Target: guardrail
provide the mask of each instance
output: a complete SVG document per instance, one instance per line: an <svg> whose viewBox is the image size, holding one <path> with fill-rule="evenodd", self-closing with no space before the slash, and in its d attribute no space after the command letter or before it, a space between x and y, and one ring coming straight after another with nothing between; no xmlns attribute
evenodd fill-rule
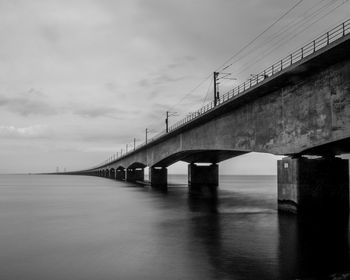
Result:
<svg viewBox="0 0 350 280"><path fill-rule="evenodd" d="M215 106L213 101L207 104L196 111L187 115L187 116L168 128L168 133L176 130L197 119L207 113L214 110L219 105L228 102L238 95L245 93L246 91L262 82L267 78L272 77L303 59L313 54L350 33L350 18L344 22L327 32L318 37L309 43L268 67L248 80L222 95ZM146 142L139 145L131 151L127 152L120 156L112 159L94 167L91 169L106 165L114 161L122 158L140 148L154 141L167 134L165 130L151 138Z"/></svg>

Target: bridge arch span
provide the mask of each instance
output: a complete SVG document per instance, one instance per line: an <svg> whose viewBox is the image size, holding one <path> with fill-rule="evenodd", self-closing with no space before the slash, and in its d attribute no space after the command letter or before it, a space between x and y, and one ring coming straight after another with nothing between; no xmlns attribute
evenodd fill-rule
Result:
<svg viewBox="0 0 350 280"><path fill-rule="evenodd" d="M128 169L142 169L148 166L147 165L147 164L140 162L134 162L130 164L127 168Z"/></svg>
<svg viewBox="0 0 350 280"><path fill-rule="evenodd" d="M183 161L189 163L218 163L225 160L247 153L249 153L245 151L227 150L219 150L215 149L211 150L206 150L194 149L192 150L186 150L177 152L173 154L168 155L164 156L166 157L154 159L158 161L156 161L151 164L150 167L167 167L179 161Z"/></svg>
<svg viewBox="0 0 350 280"><path fill-rule="evenodd" d="M119 166L115 168L115 179L117 180L124 181L125 179L125 168L123 166L119 165Z"/></svg>

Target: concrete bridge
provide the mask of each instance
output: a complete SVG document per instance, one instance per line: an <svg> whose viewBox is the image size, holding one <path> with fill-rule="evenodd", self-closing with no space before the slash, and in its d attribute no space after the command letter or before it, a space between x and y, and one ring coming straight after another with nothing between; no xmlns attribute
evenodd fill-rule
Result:
<svg viewBox="0 0 350 280"><path fill-rule="evenodd" d="M167 188L167 167L178 161L188 162L188 179L190 191L195 193L207 191L214 192L218 184L219 172L218 162L250 152L260 152L288 156L278 162L278 191L279 209L294 212L320 208L329 210L340 209L348 211L349 205L349 180L348 161L336 156L350 152L350 19L285 58L279 61L243 84L224 95L215 104L211 103L172 127L148 143L112 161L89 169L69 173L101 176L119 180L135 182L144 180L144 168L149 166L149 180L152 187Z"/></svg>

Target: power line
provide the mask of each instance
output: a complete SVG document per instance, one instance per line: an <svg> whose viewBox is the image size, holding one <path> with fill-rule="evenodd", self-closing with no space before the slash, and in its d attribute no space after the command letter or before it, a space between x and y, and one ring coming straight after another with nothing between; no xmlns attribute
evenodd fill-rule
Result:
<svg viewBox="0 0 350 280"><path fill-rule="evenodd" d="M260 58L250 63L245 65L237 74L237 75L250 68L250 67L258 62L262 61L264 58L275 50L277 49L297 36L302 33L313 25L321 20L328 15L333 12L338 8L350 0L345 0L343 1L345 2L341 3L329 11L318 19L308 25L289 38L288 39L288 40L284 42L284 41L273 48L268 50L268 52L265 52L259 56Z"/></svg>
<svg viewBox="0 0 350 280"><path fill-rule="evenodd" d="M282 34L290 29L290 25L291 26L295 27L295 23L297 25L304 21L305 21L305 16L307 15L308 11L302 14L303 18L299 20L297 19L286 25L287 26L282 27L276 32L272 34L263 41L262 44L265 45L276 39ZM225 67L225 69L226 69L231 66L235 63L244 58L251 55L256 51L262 48L264 46L257 46L251 50L250 53L249 53L244 56L237 57L229 66ZM313 8L317 6L321 3L325 1L326 0L322 0L322 1L317 3L310 8L312 10ZM332 3L329 3L325 5L325 6L330 4ZM323 5L323 7L319 8L321 9L325 7ZM319 9L316 11L317 12Z"/></svg>
<svg viewBox="0 0 350 280"><path fill-rule="evenodd" d="M207 92L204 99L202 103L202 105L203 107L205 102L206 102L209 92L210 89L212 84L213 84L213 80L210 81L212 82L210 82L208 87Z"/></svg>
<svg viewBox="0 0 350 280"><path fill-rule="evenodd" d="M262 32L251 41L243 47L236 53L227 60L219 67L215 71L223 70L229 67L231 65L224 67L226 68L221 69L224 65L231 61L231 60L242 52L248 47L252 44L276 24L293 10L300 4L305 0L299 0L296 4L289 9L271 24ZM188 92L175 104L171 107L169 108L172 109L178 105L191 94L201 86L210 78L211 78L212 74L209 74L208 76L203 79L200 83Z"/></svg>
<svg viewBox="0 0 350 280"><path fill-rule="evenodd" d="M288 30L289 29L289 31L293 30L294 32L298 30L300 26L300 24L304 24L308 22L314 18L316 16L322 12L322 10L333 4L334 0L330 1L332 2L327 3L315 11L310 14L304 13L303 15L307 16L307 18L304 18L300 20L295 24L291 23L293 24L292 28L289 28L290 23L288 26L287 24L287 29L284 30L284 32ZM283 34L287 36L282 36L282 40L281 37L279 40L280 44L279 44L273 48L273 50L277 49L277 48L285 43L282 41L287 39L286 43L287 42L291 40L287 37L290 37L290 34ZM247 63L240 67L240 69L246 69L254 63L257 61L255 60L251 60L251 61ZM274 36L269 38L269 42L271 43L276 39L278 39L281 34L275 33ZM265 56L266 52L271 53L271 49L269 49L264 51L263 53L258 55L258 58L262 57L260 56ZM242 73L243 70L237 73L238 74ZM259 62L263 59L258 59ZM314 5L312 8L315 7Z"/></svg>
<svg viewBox="0 0 350 280"><path fill-rule="evenodd" d="M211 74L209 75L205 78L196 86L188 92L175 104L171 107L170 108L169 110L173 109L174 107L178 105L191 94L200 87L210 78L211 78Z"/></svg>
<svg viewBox="0 0 350 280"><path fill-rule="evenodd" d="M251 45L264 34L269 30L276 24L293 10L300 4L304 1L303 0L299 0L298 2L283 14L276 20L271 24L263 31L259 34L252 40L249 43L244 46L237 52L233 55L227 60L219 67L215 70L217 71L224 70L231 66L232 64L225 66L225 65L242 52Z"/></svg>

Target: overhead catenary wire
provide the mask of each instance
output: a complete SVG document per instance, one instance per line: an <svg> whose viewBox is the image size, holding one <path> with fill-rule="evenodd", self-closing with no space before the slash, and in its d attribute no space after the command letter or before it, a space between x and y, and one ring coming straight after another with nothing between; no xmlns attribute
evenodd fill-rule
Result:
<svg viewBox="0 0 350 280"><path fill-rule="evenodd" d="M259 45L261 46L256 46L248 53L244 55L241 54L241 56L236 58L234 61L224 68L226 69L233 65L237 62L251 55L256 51L264 47L264 45L269 44L274 40L278 38L281 34L283 35L292 28L306 20L304 17L309 16L323 8L328 5L333 4L331 3L338 0L332 0L328 3L327 3L323 6L314 12L310 14L308 14L310 10L312 10L326 0L321 0L323 1L318 2L301 15L303 17L300 19L296 19L284 26L279 29L268 37L264 39L264 41Z"/></svg>
<svg viewBox="0 0 350 280"><path fill-rule="evenodd" d="M210 82L205 96L202 103L202 105L203 107L206 101L210 90L213 83L213 80L210 81L212 82Z"/></svg>
<svg viewBox="0 0 350 280"><path fill-rule="evenodd" d="M228 59L220 66L214 71L216 71L223 70L229 67L225 65L251 45L280 21L299 5L305 0L299 0L299 1L284 13L271 24L251 41L240 49L240 50ZM177 103L173 105L169 108L170 110L177 106L178 105L196 90L201 86L210 78L211 78L212 74L210 74L204 78L199 84L185 94ZM220 68L225 67L222 69Z"/></svg>
<svg viewBox="0 0 350 280"><path fill-rule="evenodd" d="M300 24L304 24L312 20L313 18L321 13L323 9L328 8L329 4L334 4L334 3L339 0L332 0L332 1L323 6L310 14L305 14L304 12L305 17L307 16L307 17L300 20L290 28L288 26L287 30L292 31L295 33L299 34L301 33L296 31L301 27ZM278 48L277 46L281 46L290 40L291 39L287 38L291 36L290 32L289 34L283 33L284 37L283 35L280 39L279 36L280 34L275 35L271 38L269 38L269 42L268 47L272 44L275 39L278 39L279 44L274 46L274 50ZM250 61L241 66L238 70L237 75L238 75L243 72L240 70L243 68L245 69L250 67L255 64L257 61L258 60L251 60ZM258 59L259 62L263 59L262 56L266 57L267 51L271 54L271 48L267 49L269 50L266 50L262 53L260 53L255 56L262 59Z"/></svg>
<svg viewBox="0 0 350 280"><path fill-rule="evenodd" d="M277 49L296 37L324 18L349 1L350 0L343 0L343 2L334 7L329 11L325 14L313 22L306 26L295 34L290 37L289 37L287 41L282 41L282 42L271 49L267 50L261 54L260 53L260 58L252 62L250 62L244 65L237 74L238 75L242 73L257 63L263 60L267 56Z"/></svg>
<svg viewBox="0 0 350 280"><path fill-rule="evenodd" d="M299 1L284 13L271 24L264 30L255 37L255 38L245 45L240 49L233 55L228 59L220 66L215 70L217 71L222 71L228 68L231 65L225 65L228 63L256 41L263 35L268 31L280 21L293 10L300 4L304 1L303 0L299 0Z"/></svg>
<svg viewBox="0 0 350 280"><path fill-rule="evenodd" d="M210 77L211 79L211 74L202 79L202 81L196 86L189 91L175 104L170 107L169 110L171 110L178 105L190 95L203 85Z"/></svg>

